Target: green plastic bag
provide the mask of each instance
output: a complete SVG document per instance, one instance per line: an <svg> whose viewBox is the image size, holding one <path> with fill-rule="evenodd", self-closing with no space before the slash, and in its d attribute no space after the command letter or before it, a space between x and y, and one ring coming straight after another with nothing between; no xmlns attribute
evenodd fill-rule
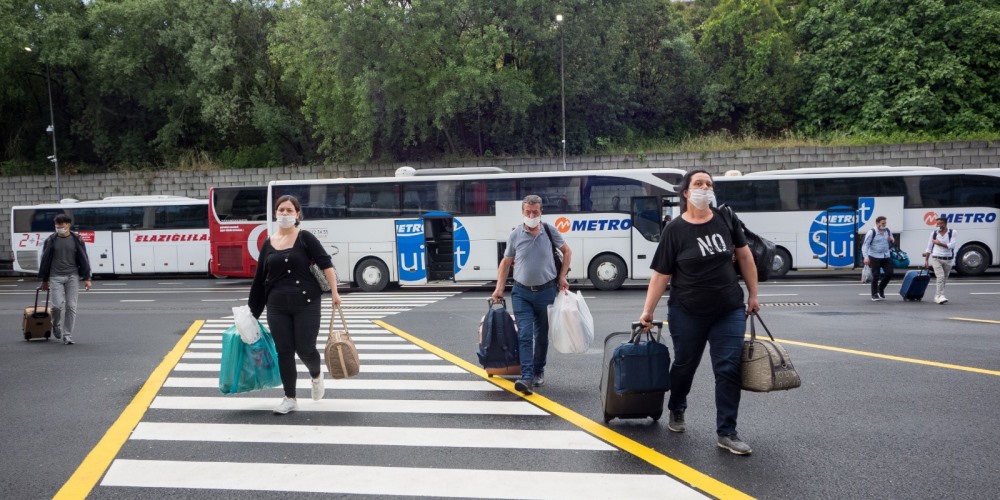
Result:
<svg viewBox="0 0 1000 500"><path fill-rule="evenodd" d="M246 344L242 339L235 325L231 326L223 333L222 354L219 376L219 390L224 394L232 394L248 392L281 386L281 382L275 345L270 332L260 323L261 338L252 344Z"/></svg>

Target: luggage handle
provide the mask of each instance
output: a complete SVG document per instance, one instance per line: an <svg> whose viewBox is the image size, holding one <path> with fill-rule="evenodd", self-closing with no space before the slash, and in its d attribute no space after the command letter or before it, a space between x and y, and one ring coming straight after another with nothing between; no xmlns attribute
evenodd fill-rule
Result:
<svg viewBox="0 0 1000 500"><path fill-rule="evenodd" d="M36 290L35 300L34 305L34 310L33 314L37 314L38 310L38 300L40 292L43 289L39 286ZM46 290L45 308L48 309L50 294L50 290Z"/></svg>
<svg viewBox="0 0 1000 500"><path fill-rule="evenodd" d="M333 304L334 309L339 315L343 328L344 332L349 336L348 326L347 325L342 308L339 304ZM335 329L334 324L333 318L332 317L329 326L329 337L332 337Z"/></svg>
<svg viewBox="0 0 1000 500"><path fill-rule="evenodd" d="M754 312L750 318L750 326L751 334L750 345L748 349L748 356L752 359L756 339L755 324L755 319L760 322L765 331L772 342L775 342L774 338L764 322L757 312ZM779 350L777 353L780 358L781 366L786 366L786 361Z"/></svg>
<svg viewBox="0 0 1000 500"><path fill-rule="evenodd" d="M661 320L655 320L650 322L650 325L657 327L656 337L654 339L651 329L644 329L642 325L639 321L633 321L631 325L632 327L632 334L628 342L633 343L639 343L643 334L647 335L649 340L655 340L657 342L661 342L663 324L665 323Z"/></svg>
<svg viewBox="0 0 1000 500"><path fill-rule="evenodd" d="M491 297L487 299L488 303L488 312L492 310L494 306L499 305L504 309L506 309L506 302L505 298L501 298L500 302L495 302L492 297Z"/></svg>

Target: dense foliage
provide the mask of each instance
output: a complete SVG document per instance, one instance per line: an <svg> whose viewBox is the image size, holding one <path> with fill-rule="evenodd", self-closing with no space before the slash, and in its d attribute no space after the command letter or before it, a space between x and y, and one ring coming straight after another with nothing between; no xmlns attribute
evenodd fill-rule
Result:
<svg viewBox="0 0 1000 500"><path fill-rule="evenodd" d="M672 139L722 132L755 136L894 133L942 134L995 133L1000 125L1000 11L996 0L697 0L688 3L665 0L143 0L0 0L0 169L4 173L46 172L51 153L49 83L60 162L65 170L217 166L239 168L337 161L402 161L509 155L559 155L563 133L563 97L568 154L595 153L620 143Z"/></svg>

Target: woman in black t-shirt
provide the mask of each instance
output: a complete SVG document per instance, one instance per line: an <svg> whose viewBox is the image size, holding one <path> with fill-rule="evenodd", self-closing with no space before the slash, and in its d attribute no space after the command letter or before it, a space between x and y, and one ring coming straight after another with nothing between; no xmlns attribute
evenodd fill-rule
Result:
<svg viewBox="0 0 1000 500"><path fill-rule="evenodd" d="M651 266L653 276L650 281L640 322L648 328L659 299L670 284L669 308L667 316L675 357L670 372L671 390L667 406L669 411L668 429L674 432L685 432L684 415L693 379L705 347L709 345L715 380L718 446L740 456L751 453L751 448L737 436L736 427L741 391L740 363L747 315L759 310L756 268L743 231L737 222L731 231L721 213L714 209L714 185L710 174L702 169L685 173L679 186L681 215L665 226ZM735 255L749 295L745 307L743 292L732 264Z"/></svg>
<svg viewBox="0 0 1000 500"><path fill-rule="evenodd" d="M275 210L278 229L264 244L261 250L255 275L250 291L249 304L253 316L259 318L266 306L268 324L274 340L285 398L274 411L275 414L286 414L297 409L296 388L297 371L295 360L296 353L307 368L312 379L312 399L317 401L322 398L325 390L317 342L320 324L322 291L319 283L308 267L314 262L322 270L330 285L333 305L342 302L336 287L336 278L331 258L314 235L298 228L301 212L300 202L293 196L285 195L277 199Z"/></svg>

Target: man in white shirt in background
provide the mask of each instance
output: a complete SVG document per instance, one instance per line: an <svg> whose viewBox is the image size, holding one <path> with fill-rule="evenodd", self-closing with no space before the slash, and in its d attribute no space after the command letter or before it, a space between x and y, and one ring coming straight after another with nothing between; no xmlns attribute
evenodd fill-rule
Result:
<svg viewBox="0 0 1000 500"><path fill-rule="evenodd" d="M932 233L926 250L923 254L924 258L924 267L933 267L936 278L935 304L943 304L949 301L944 294L947 279L952 268L956 241L955 231L947 229L947 217L939 216L936 221L937 229Z"/></svg>

